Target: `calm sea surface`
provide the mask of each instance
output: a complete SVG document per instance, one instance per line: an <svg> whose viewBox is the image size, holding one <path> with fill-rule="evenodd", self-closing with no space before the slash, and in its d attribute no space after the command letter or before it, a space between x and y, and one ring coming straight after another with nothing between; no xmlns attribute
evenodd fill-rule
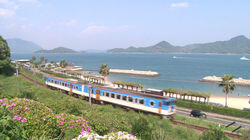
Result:
<svg viewBox="0 0 250 140"><path fill-rule="evenodd" d="M104 63L108 64L110 68L123 69L146 70L156 71L161 74L159 77L147 77L126 75L112 74L108 77L113 80L121 80L141 83L145 85L146 87L162 89L167 88L172 88L196 91L208 93L215 95L224 95L221 88L219 88L217 84L205 83L198 82L198 80L205 76L212 75L221 76L225 74L234 74L237 78L241 77L245 79L250 79L250 61L244 61L240 59L243 55L233 55L191 54L121 54L89 53L84 54L12 54L12 59L29 59L33 56L39 57L43 56L49 60L47 61L59 61L64 58L66 61L75 65L80 65L86 70L95 70L99 69L100 65ZM236 90L233 92L233 96L247 96L250 92L250 87L243 87L237 86ZM250 55L244 55L249 58L250 58ZM176 55L176 59L172 58Z"/></svg>

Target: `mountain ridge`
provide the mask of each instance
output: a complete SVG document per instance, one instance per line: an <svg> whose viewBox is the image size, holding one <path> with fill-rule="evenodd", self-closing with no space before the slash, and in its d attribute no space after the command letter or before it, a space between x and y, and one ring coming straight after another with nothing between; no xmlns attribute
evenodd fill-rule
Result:
<svg viewBox="0 0 250 140"><path fill-rule="evenodd" d="M71 49L64 47L56 47L56 48L48 50L43 49L43 50L36 51L33 53L58 53L62 54L67 53L84 53L84 51L79 51L79 52L72 49Z"/></svg>
<svg viewBox="0 0 250 140"><path fill-rule="evenodd" d="M11 39L6 39L7 42L9 46L12 53L32 53L39 50L44 49L39 45L38 45L35 43L31 41L27 41L19 38L9 38Z"/></svg>
<svg viewBox="0 0 250 140"><path fill-rule="evenodd" d="M214 53L223 54L227 53L238 54L250 54L250 39L249 39L243 35L240 35L225 41L218 41L207 43L198 43L190 44L183 46L176 46L171 44L166 41L162 41L154 45L146 47L137 47L121 48L117 48L111 49L106 52L111 53Z"/></svg>

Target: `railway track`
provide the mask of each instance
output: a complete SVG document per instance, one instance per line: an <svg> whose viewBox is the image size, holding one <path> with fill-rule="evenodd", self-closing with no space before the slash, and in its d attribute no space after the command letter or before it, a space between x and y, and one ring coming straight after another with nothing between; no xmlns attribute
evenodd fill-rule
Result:
<svg viewBox="0 0 250 140"><path fill-rule="evenodd" d="M173 120L170 121L175 125L179 125L186 126L186 127L201 131L206 131L210 129L210 128L204 126L194 125L196 124L191 124L179 121ZM35 83L36 85L46 87L46 85L34 79L33 79L30 77L20 72L19 73L19 74L29 81ZM234 133L228 131L224 131L225 134L232 138L235 138L239 139L243 137L242 134ZM248 138L244 138L247 140L249 137L248 135Z"/></svg>

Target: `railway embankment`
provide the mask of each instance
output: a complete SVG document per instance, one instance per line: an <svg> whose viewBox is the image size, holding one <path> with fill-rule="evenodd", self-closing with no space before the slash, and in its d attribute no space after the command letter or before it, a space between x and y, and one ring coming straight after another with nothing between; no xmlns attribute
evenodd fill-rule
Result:
<svg viewBox="0 0 250 140"><path fill-rule="evenodd" d="M222 81L222 78L221 77L213 76L207 76L199 80L201 82L210 82L217 83ZM250 86L250 80L248 79L238 78L234 78L232 81L234 84L244 86Z"/></svg>
<svg viewBox="0 0 250 140"><path fill-rule="evenodd" d="M115 69L110 69L110 73L125 74L137 75L144 76L158 76L161 75L157 72L151 71L150 70L148 71L134 70L133 69L131 70Z"/></svg>

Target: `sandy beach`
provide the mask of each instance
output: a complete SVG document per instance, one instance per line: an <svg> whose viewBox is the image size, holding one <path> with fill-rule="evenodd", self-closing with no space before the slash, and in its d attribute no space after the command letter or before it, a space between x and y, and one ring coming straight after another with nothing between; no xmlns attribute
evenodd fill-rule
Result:
<svg viewBox="0 0 250 140"><path fill-rule="evenodd" d="M249 102L250 98L248 97L228 97L228 106L234 108L241 109L246 108L250 108L250 106ZM225 105L225 96L211 96L209 100L209 102L219 103L223 105Z"/></svg>

